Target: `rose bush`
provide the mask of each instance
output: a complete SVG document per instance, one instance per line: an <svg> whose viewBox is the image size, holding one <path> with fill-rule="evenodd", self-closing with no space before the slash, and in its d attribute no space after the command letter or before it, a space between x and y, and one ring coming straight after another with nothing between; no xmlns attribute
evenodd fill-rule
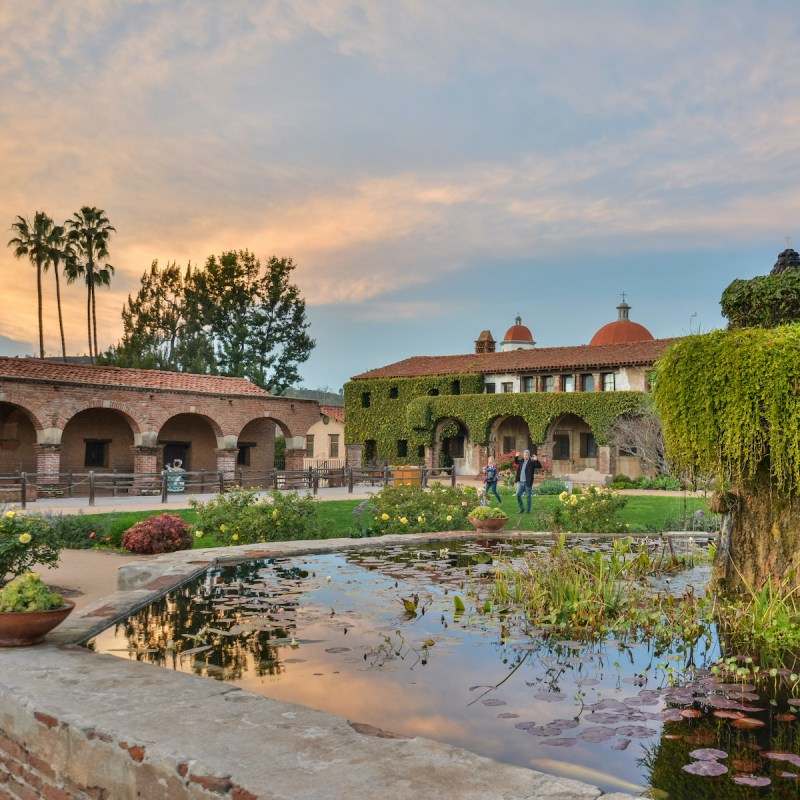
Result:
<svg viewBox="0 0 800 800"><path fill-rule="evenodd" d="M8 581L30 569L35 564L57 565L61 547L51 526L40 516L32 515L13 509L0 511L0 587L4 586Z"/></svg>

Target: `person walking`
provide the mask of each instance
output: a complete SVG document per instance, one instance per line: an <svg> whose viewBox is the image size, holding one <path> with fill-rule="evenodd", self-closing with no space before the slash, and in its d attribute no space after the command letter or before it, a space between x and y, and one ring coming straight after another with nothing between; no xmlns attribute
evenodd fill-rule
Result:
<svg viewBox="0 0 800 800"><path fill-rule="evenodd" d="M525 450L523 454L523 460L518 464L516 475L517 486L516 497L518 501L520 514L524 511L522 500L523 491L527 496L527 513L531 513L532 499L532 488L534 480L535 470L543 468L541 462L536 458L531 459L531 455L529 450Z"/></svg>
<svg viewBox="0 0 800 800"><path fill-rule="evenodd" d="M497 489L499 477L499 471L494 458L490 456L487 461L487 465L484 469L485 476L484 480L486 488L486 497L487 505L489 504L490 494L493 491L498 501L502 506L502 499Z"/></svg>

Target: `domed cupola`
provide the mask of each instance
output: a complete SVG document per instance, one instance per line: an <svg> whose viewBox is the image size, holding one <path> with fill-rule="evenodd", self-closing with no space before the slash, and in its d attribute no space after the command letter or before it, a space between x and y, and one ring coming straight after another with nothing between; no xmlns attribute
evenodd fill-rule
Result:
<svg viewBox="0 0 800 800"><path fill-rule="evenodd" d="M503 340L500 345L501 351L505 352L513 350L526 349L534 349L535 343L531 331L527 326L522 325L521 316L515 317L515 324L508 329Z"/></svg>
<svg viewBox="0 0 800 800"><path fill-rule="evenodd" d="M780 274L790 269L800 269L800 254L791 247L791 240L787 239L787 248L780 253L775 264L770 273L772 275Z"/></svg>
<svg viewBox="0 0 800 800"><path fill-rule="evenodd" d="M623 293L623 301L617 306L618 314L618 319L601 327L592 338L589 344L591 346L606 345L655 340L652 334L643 326L628 319L630 307L625 301Z"/></svg>

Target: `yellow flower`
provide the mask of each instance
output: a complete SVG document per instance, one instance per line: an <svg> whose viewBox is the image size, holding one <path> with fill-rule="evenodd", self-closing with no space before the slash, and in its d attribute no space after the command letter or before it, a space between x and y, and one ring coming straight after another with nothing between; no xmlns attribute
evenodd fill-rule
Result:
<svg viewBox="0 0 800 800"><path fill-rule="evenodd" d="M8 518L14 518L15 516L15 512L13 511L7 511L4 515Z"/></svg>
<svg viewBox="0 0 800 800"><path fill-rule="evenodd" d="M400 523L404 525L406 525L408 522L407 518L405 516L400 518Z"/></svg>
<svg viewBox="0 0 800 800"><path fill-rule="evenodd" d="M31 540L31 535L27 533L24 533L19 536L19 541L24 544L28 544Z"/></svg>
<svg viewBox="0 0 800 800"><path fill-rule="evenodd" d="M383 513L380 518L384 521L388 520L389 519L389 515L387 513Z"/></svg>
<svg viewBox="0 0 800 800"><path fill-rule="evenodd" d="M239 535L235 533L231 537L233 541L237 541L239 539Z"/></svg>
<svg viewBox="0 0 800 800"><path fill-rule="evenodd" d="M423 523L425 522L425 517L421 515L422 516L418 516L418 522Z"/></svg>
<svg viewBox="0 0 800 800"><path fill-rule="evenodd" d="M452 521L453 518L452 515L447 515L446 520L447 522Z"/></svg>
<svg viewBox="0 0 800 800"><path fill-rule="evenodd" d="M566 491L562 491L559 495L559 500L563 501L570 496L569 495Z"/></svg>
<svg viewBox="0 0 800 800"><path fill-rule="evenodd" d="M272 515L273 519L277 519L280 513L278 509L277 508L273 510Z"/></svg>
<svg viewBox="0 0 800 800"><path fill-rule="evenodd" d="M276 523L276 527L280 527L281 524L280 521L277 521Z"/></svg>
<svg viewBox="0 0 800 800"><path fill-rule="evenodd" d="M203 537L204 534L202 530L197 530L195 531L195 535L198 539L199 538Z"/></svg>
<svg viewBox="0 0 800 800"><path fill-rule="evenodd" d="M574 506L575 505L577 505L578 499L576 495L572 495L570 498L570 504Z"/></svg>
<svg viewBox="0 0 800 800"><path fill-rule="evenodd" d="M227 529L227 525L223 523L219 527L220 531L224 533Z"/></svg>

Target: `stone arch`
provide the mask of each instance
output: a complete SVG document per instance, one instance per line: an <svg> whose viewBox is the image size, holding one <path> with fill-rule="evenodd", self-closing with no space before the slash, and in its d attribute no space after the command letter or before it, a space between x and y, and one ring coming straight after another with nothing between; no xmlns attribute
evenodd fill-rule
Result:
<svg viewBox="0 0 800 800"><path fill-rule="evenodd" d="M42 426L34 413L24 406L11 400L7 393L3 395L6 399L0 401L0 473L31 472L36 471L37 465L36 447Z"/></svg>
<svg viewBox="0 0 800 800"><path fill-rule="evenodd" d="M218 422L213 417L196 410L179 410L164 420L158 432L157 445L160 452L158 462L159 470L178 457L183 463L183 468L188 471L218 471L219 465L218 456L220 451L236 452L238 436L224 434ZM193 405L188 409L196 409Z"/></svg>
<svg viewBox="0 0 800 800"><path fill-rule="evenodd" d="M271 417L259 416L248 421L239 431L237 439L238 452L237 459L237 468L264 471L275 467L275 447L277 435L282 435L287 445L293 444L291 433L286 423L279 419Z"/></svg>
<svg viewBox="0 0 800 800"><path fill-rule="evenodd" d="M554 476L578 482L603 484L610 477L609 472L611 468L610 447L597 444L592 426L578 414L570 412L558 415L548 424L546 441L544 447Z"/></svg>
<svg viewBox="0 0 800 800"><path fill-rule="evenodd" d="M105 404L88 404L83 408L70 414L61 431L60 472L113 471L128 473L133 472L134 462L132 449L135 443L135 420L122 410Z"/></svg>
<svg viewBox="0 0 800 800"><path fill-rule="evenodd" d="M480 448L473 444L469 428L463 420L452 416L447 416L434 421L433 428L433 440L430 464L434 467L454 466L456 475L477 475L480 469Z"/></svg>
<svg viewBox="0 0 800 800"><path fill-rule="evenodd" d="M530 427L524 417L517 415L499 415L492 420L489 429L489 441L488 454L498 458L510 452L522 452L527 448L533 453L538 452L538 447L533 441L531 436Z"/></svg>
<svg viewBox="0 0 800 800"><path fill-rule="evenodd" d="M61 408L54 419L55 426L63 431L71 420L80 414L93 410L103 410L116 412L124 418L130 427L134 437L140 436L152 428L149 422L135 409L126 403L113 400L96 400L79 403L74 401Z"/></svg>

